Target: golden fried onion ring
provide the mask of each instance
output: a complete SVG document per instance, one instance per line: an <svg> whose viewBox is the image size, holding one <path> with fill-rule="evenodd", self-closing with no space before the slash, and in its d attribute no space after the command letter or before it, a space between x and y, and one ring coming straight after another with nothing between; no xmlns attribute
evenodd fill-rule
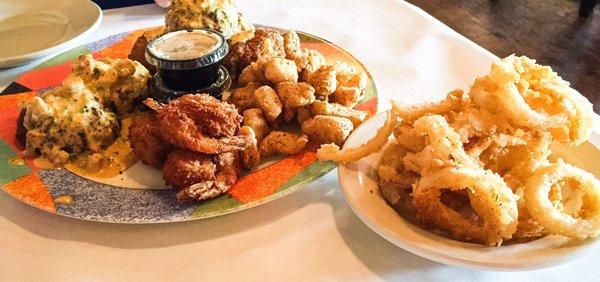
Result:
<svg viewBox="0 0 600 282"><path fill-rule="evenodd" d="M583 239L590 237L596 237L600 232L600 182L591 174L578 168L560 161L539 169L534 174L526 183L524 196L527 204L528 210L533 217L544 226L549 233L562 235L574 238ZM569 180L569 179L577 181L577 189L581 189L584 193L582 205L579 211L575 212L579 216L573 216L565 211L561 202L551 200L550 197L551 192L562 193L559 191L551 191L563 180Z"/></svg>
<svg viewBox="0 0 600 282"><path fill-rule="evenodd" d="M455 89L447 94L446 98L436 103L428 103L412 105L397 104L395 108L396 110L402 118L404 123L411 123L417 119L425 115L446 115L451 112L460 110L464 106L465 102L464 91L459 89Z"/></svg>
<svg viewBox="0 0 600 282"><path fill-rule="evenodd" d="M492 64L491 70L489 75L482 78L478 78L473 85L470 94L476 104L494 111L498 111L497 107L499 106L502 112L514 121L521 125L538 129L546 129L558 126L565 123L566 117L561 115L551 116L537 111L528 104L517 87L520 77L519 73L515 69L514 62L517 58L513 55Z"/></svg>
<svg viewBox="0 0 600 282"><path fill-rule="evenodd" d="M460 140L459 134L454 131L443 116L438 115L426 116L417 119L414 123L414 127L413 131L423 133L427 135L430 143L424 148L423 152L409 155L417 159L428 156L422 160L429 162L429 166L434 163L430 159L437 159L446 162L451 162L456 165L460 165L474 168L479 167L478 163L465 152L463 145ZM415 171L423 175L427 171ZM408 163L405 160L405 165ZM427 166L422 166L422 168Z"/></svg>
<svg viewBox="0 0 600 282"><path fill-rule="evenodd" d="M518 211L516 198L500 176L489 171L469 168L450 167L424 176L415 184L413 192L413 203L417 211L417 218L424 223L430 222L443 229L450 231L454 237L463 240L484 243L490 246L499 245L505 240L510 239L515 231L517 226ZM443 204L440 197L444 188L452 191L467 190L470 203L477 216L482 219L484 223L480 224L473 220L465 218L458 212Z"/></svg>
<svg viewBox="0 0 600 282"><path fill-rule="evenodd" d="M552 93L556 96L560 97L561 101L561 110L568 118L567 124L560 127L551 129L551 131L558 141L571 145L577 146L589 139L594 128L593 105L583 96L576 90L567 86L561 85L551 85L546 88L546 91Z"/></svg>
<svg viewBox="0 0 600 282"><path fill-rule="evenodd" d="M494 113L508 117L518 126L522 126L537 130L550 130L557 140L565 144L578 145L589 138L593 124L593 109L592 104L553 71L550 67L538 65L535 61L525 57L517 57L513 55L493 63L490 74L475 81L469 94L472 98L474 103Z"/></svg>
<svg viewBox="0 0 600 282"><path fill-rule="evenodd" d="M400 122L398 115L398 110L399 106L392 100L392 109L387 112L387 118L383 126L377 130L375 136L359 147L342 150L336 144L325 144L320 147L317 152L317 158L320 160L330 160L345 164L352 163L377 151L381 150L388 141L389 136L393 133L393 131Z"/></svg>

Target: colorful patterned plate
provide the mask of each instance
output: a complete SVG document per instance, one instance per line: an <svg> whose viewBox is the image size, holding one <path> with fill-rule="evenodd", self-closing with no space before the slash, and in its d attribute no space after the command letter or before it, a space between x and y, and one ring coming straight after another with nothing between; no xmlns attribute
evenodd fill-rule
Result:
<svg viewBox="0 0 600 282"><path fill-rule="evenodd" d="M109 57L126 58L138 36L146 30L138 30L114 35L107 38L72 49L45 62L21 76L0 93L0 184L3 190L12 196L28 204L43 210L60 215L88 220L118 223L158 223L183 221L211 217L239 211L277 199L289 194L332 170L336 164L316 160L314 150L307 150L295 155L284 157L263 165L258 169L245 175L225 194L211 200L200 203L179 204L175 199L173 190L164 188L160 180L161 172L145 167L138 163L121 176L123 185L119 185L119 179L96 181L81 177L65 169L43 170L36 167L31 160L23 160L21 153L23 149L15 139L16 125L21 103L33 96L46 91L60 84L70 71L71 66L70 61L81 54L92 53L95 58ZM361 63L346 51L325 40L309 34L298 32L303 47L318 50L325 55L328 61L343 61L370 75L366 96L356 108L367 111L372 115L377 111L377 91L372 77ZM143 185L129 185L125 183L139 183L139 170L155 179Z"/></svg>

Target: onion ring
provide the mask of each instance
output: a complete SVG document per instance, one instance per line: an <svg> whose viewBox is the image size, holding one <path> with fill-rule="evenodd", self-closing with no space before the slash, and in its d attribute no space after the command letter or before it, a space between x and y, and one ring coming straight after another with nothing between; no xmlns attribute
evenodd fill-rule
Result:
<svg viewBox="0 0 600 282"><path fill-rule="evenodd" d="M515 68L515 64L522 59L513 55L493 63L489 75L482 78L477 79L473 85L469 94L475 103L494 112L498 112L498 106L500 106L500 111L507 116L520 125L532 128L541 129L546 129L559 126L566 122L566 117L561 115L549 115L537 111L528 104L522 95L517 85L520 79L520 75Z"/></svg>
<svg viewBox="0 0 600 282"><path fill-rule="evenodd" d="M409 152L397 139L387 144L383 149L382 153L382 157L377 168L379 177L378 181L381 186L386 186L386 184L394 184L404 189L408 189L412 190L412 185L416 182L418 175L412 171L406 170L402 164L402 158Z"/></svg>
<svg viewBox="0 0 600 282"><path fill-rule="evenodd" d="M414 153L408 153L404 158L403 163L406 168L422 175L442 167L451 166L461 166L475 168L479 167L477 161L469 156L465 151L462 143L459 134L454 131L443 116L436 115L434 116L425 116L418 119L414 122L414 127L411 131L416 134L426 134L430 143L420 152Z"/></svg>
<svg viewBox="0 0 600 282"><path fill-rule="evenodd" d="M317 151L317 158L324 161L329 160L338 162L344 164L352 163L377 151L381 150L388 141L389 136L393 133L393 131L400 122L398 115L398 110L399 106L392 100L392 109L387 112L387 118L383 126L378 129L374 137L358 147L342 150L336 144L323 144Z"/></svg>
<svg viewBox="0 0 600 282"><path fill-rule="evenodd" d="M479 169L450 167L424 176L416 183L413 192L413 203L417 211L417 219L423 223L431 222L440 228L450 231L454 237L463 240L484 243L490 246L499 245L504 241L511 238L517 227L518 210L516 197L506 185L500 176L491 172ZM470 203L477 216L483 219L483 224L479 224L475 221L466 218L456 211L443 204L440 198L444 188L453 191L467 190Z"/></svg>
<svg viewBox="0 0 600 282"><path fill-rule="evenodd" d="M596 237L600 232L600 182L591 174L569 164L567 164L559 160L557 163L538 169L532 177L528 179L524 189L525 191L524 197L527 204L528 210L533 217L544 226L546 230L553 234L558 234L573 238L582 239L590 237ZM584 193L583 204L576 217L566 212L565 211L561 202L554 201L549 198L554 186L567 179L575 180L578 184L577 189L581 189ZM561 191L557 191L560 197Z"/></svg>
<svg viewBox="0 0 600 282"><path fill-rule="evenodd" d="M466 103L463 90L457 89L448 93L445 99L435 103L426 103L409 106L402 104L397 104L396 110L403 119L404 122L411 123L417 119L425 115L446 115L453 111L457 111L464 107Z"/></svg>
<svg viewBox="0 0 600 282"><path fill-rule="evenodd" d="M550 130L557 140L570 145L575 146L579 145L590 137L594 127L593 110L592 104L576 90L563 85L548 85L545 90L553 96L557 96L561 99L560 106L561 113L565 113L567 117L567 124Z"/></svg>

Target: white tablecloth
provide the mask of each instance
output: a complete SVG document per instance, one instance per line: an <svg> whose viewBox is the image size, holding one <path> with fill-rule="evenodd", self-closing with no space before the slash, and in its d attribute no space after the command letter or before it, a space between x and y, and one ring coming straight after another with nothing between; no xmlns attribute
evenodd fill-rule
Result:
<svg viewBox="0 0 600 282"><path fill-rule="evenodd" d="M337 172L332 172L298 192L277 201L245 211L212 219L184 223L151 225L124 225L96 223L70 219L46 213L25 205L0 191L0 280L12 281L21 280L182 280L188 278L203 280L399 280L505 280L539 281L572 280L585 281L598 279L597 270L600 253L572 263L544 270L510 273L489 272L446 266L417 257L389 243L373 232L357 218L346 203L337 180ZM468 86L475 76L486 72L495 56L464 38L424 12L404 2L343 0L318 1L296 0L275 1L261 0L238 0L238 5L254 22L301 30L326 38L350 51L365 63L375 77L383 109L388 107L387 99L394 98L408 103L440 99L451 89ZM105 11L105 19L98 31L87 40L96 40L121 31L157 25L163 21L163 10L153 5L148 5ZM0 87L4 85L29 67L0 71Z"/></svg>

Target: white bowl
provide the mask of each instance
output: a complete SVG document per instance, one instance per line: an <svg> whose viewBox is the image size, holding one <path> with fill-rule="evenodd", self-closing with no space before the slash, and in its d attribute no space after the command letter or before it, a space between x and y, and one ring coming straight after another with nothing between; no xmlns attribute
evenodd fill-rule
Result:
<svg viewBox="0 0 600 282"><path fill-rule="evenodd" d="M593 239L582 241L572 240L566 237L553 235L526 243L491 247L452 240L427 231L405 220L390 207L381 195L377 186L375 169L381 155L377 153L349 165L339 166L338 170L340 183L347 200L352 209L365 224L382 237L394 244L412 253L431 260L446 264L475 268L506 271L544 268L568 262L598 250L600 240ZM555 152L559 151L560 157L569 162L593 173L598 177L600 170L600 164L594 161L600 159L600 151L590 143L585 143L577 148L556 148ZM385 122L386 113L378 115L367 121L353 132L345 144L344 148L357 147L375 134L376 130ZM596 133L592 139L600 140Z"/></svg>
<svg viewBox="0 0 600 282"><path fill-rule="evenodd" d="M1 0L0 5L0 68L5 68L23 65L38 58L65 50L78 44L80 40L89 35L100 25L102 18L102 10L94 3L89 0L38 0L34 1L12 0Z"/></svg>

